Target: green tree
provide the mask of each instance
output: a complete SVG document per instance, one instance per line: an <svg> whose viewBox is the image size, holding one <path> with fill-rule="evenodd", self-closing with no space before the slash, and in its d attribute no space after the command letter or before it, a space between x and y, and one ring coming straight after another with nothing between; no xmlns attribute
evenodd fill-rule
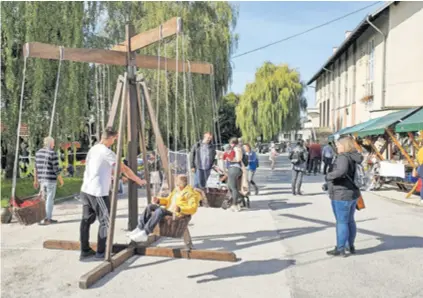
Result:
<svg viewBox="0 0 423 298"><path fill-rule="evenodd" d="M235 109L240 100L239 95L232 92L222 98L220 103L219 116L219 122L221 134L222 142L224 144L228 143L231 137L241 137L241 132L236 123L236 114Z"/></svg>
<svg viewBox="0 0 423 298"><path fill-rule="evenodd" d="M304 86L300 79L300 75L295 69L291 69L288 65L275 65L267 61L263 66L258 69L256 73L254 82L246 86L245 92L241 96L239 103L236 108L237 123L242 133L243 138L251 142L256 140L257 137L262 136L264 140L270 140L276 136L280 131L288 131L297 127L301 112L306 109L307 103L303 95L304 90Z"/></svg>

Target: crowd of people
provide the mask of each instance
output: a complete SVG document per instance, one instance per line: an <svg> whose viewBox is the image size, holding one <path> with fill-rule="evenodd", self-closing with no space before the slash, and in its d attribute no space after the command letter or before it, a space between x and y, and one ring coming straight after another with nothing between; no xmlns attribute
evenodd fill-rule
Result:
<svg viewBox="0 0 423 298"><path fill-rule="evenodd" d="M259 166L258 154L248 144L244 144L242 139L232 138L221 153L212 143L213 133L205 132L202 140L192 146L190 164L194 179L194 185L190 187L188 175L177 175L176 186L166 197L155 197L140 216L138 226L127 235L132 242L145 242L155 227L165 216L181 217L195 215L212 171L216 169L216 160L220 160L223 165L219 170L221 177L227 184L231 199L232 211L241 211L243 199L253 193L257 195L260 191L253 178ZM316 175L321 172L320 164L324 163L323 172L326 181L323 188L328 194L336 223L336 247L326 253L333 256L347 256L346 252L355 253L355 239L357 231L354 217L358 201L361 196L360 188L355 181L357 166L362 163L363 157L355 148L354 140L350 137L342 137L335 142L326 144L323 148L318 142L298 141L294 148L290 148L288 157L291 163L292 173L291 189L294 196L303 194L301 188L304 175ZM117 132L111 128L107 128L103 134L101 141L90 149L87 156L84 176L80 196L82 203L82 217L80 225L81 259L93 256L100 259L104 258L107 230L109 225L110 197L112 175L117 159L116 155L110 148L117 140ZM58 157L54 150L54 141L50 136L44 139L44 147L36 153L36 168L33 186L41 189L46 199L46 217L40 224L45 225L57 222L52 217L57 180L62 187L63 182L58 165ZM97 251L93 250L89 245L89 229L96 219L100 220ZM156 172L159 184L163 181L160 160L153 153L146 164L152 172ZM122 162L120 168L124 177L140 185L144 185L148 182L141 178ZM277 151L271 146L269 156L271 170L275 170ZM423 167L421 166L413 172L414 176L423 177ZM423 149L419 153L419 163L423 164Z"/></svg>

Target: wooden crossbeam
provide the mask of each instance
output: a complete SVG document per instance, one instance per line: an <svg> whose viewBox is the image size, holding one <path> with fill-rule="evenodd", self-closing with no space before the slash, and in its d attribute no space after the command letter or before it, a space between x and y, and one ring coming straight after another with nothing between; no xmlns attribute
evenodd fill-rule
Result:
<svg viewBox="0 0 423 298"><path fill-rule="evenodd" d="M62 48L63 54L63 60L78 62L95 63L113 65L127 66L127 53L123 52L109 50L99 49L67 48ZM184 72L184 61L162 57L141 55L137 55L135 61L135 66L147 69L157 69L159 65L162 70L166 69L169 71L173 71ZM59 60L60 58L60 47L58 46L36 42L31 42L24 45L23 48L24 55L28 55L28 57ZM213 69L211 64L202 62L190 62L191 67L190 69L191 73L206 74L212 74ZM176 67L177 61L178 63L178 67Z"/></svg>
<svg viewBox="0 0 423 298"><path fill-rule="evenodd" d="M140 247L142 248L137 248L136 253L139 255L160 257L177 258L194 259L211 260L218 261L237 262L237 257L233 252L223 251L199 250L191 250L175 248L158 247Z"/></svg>
<svg viewBox="0 0 423 298"><path fill-rule="evenodd" d="M395 144L400 150L401 152L405 157L409 163L413 168L417 166L415 164L414 162L409 155L404 149L401 145L399 141L396 138L390 129L386 129L386 131L389 136Z"/></svg>
<svg viewBox="0 0 423 298"><path fill-rule="evenodd" d="M181 31L181 18L175 17L164 23L160 26L156 28L146 31L132 37L131 40L131 50L134 51L148 46L165 38L169 37L178 33ZM115 51L119 51L126 52L127 50L128 41L126 40L119 44L114 46L111 50Z"/></svg>

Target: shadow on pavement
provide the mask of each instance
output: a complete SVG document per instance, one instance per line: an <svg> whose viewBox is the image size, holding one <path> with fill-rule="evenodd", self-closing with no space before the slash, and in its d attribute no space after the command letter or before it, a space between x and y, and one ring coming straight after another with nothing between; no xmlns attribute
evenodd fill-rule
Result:
<svg viewBox="0 0 423 298"><path fill-rule="evenodd" d="M360 229L358 225L357 232L360 233L375 237L382 242L378 245L373 247L363 249L357 248L357 255L362 255L385 251L394 250L401 250L411 248L423 248L423 237L411 236L395 236L376 232L365 229ZM333 223L321 220L309 218L291 214L280 214L282 216L314 223L320 224L324 226L323 229L331 227L335 227L337 226ZM357 221L358 224L360 221Z"/></svg>
<svg viewBox="0 0 423 298"><path fill-rule="evenodd" d="M304 203L288 203L286 199L278 200L264 200L254 201L254 197L250 197L251 204L251 208L244 211L243 212L255 211L260 210L269 210L267 209L275 210L279 210L296 208L301 207L312 204L312 203L308 202Z"/></svg>
<svg viewBox="0 0 423 298"><path fill-rule="evenodd" d="M217 269L212 271L200 274L188 276L188 278L195 278L209 276L214 276L214 277L197 280L197 283L204 283L226 279L236 278L250 276L268 275L272 274L277 273L295 264L295 260L289 259L290 260L270 259L271 260L255 261L248 261L238 264L224 268Z"/></svg>

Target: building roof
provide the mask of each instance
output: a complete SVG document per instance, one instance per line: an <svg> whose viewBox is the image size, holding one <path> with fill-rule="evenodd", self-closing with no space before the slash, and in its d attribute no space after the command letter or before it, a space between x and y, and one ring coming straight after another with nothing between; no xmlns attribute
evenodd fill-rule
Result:
<svg viewBox="0 0 423 298"><path fill-rule="evenodd" d="M325 68L329 68L329 66L333 64L341 55L345 53L352 44L370 27L366 19L369 17L369 20L372 21L376 20L381 14L384 11L392 4L398 1L391 1L386 3L380 8L373 13L365 17L359 24L343 42L338 48L330 57L319 70L307 83L308 86L315 81L318 77L322 75L323 72L325 72Z"/></svg>

